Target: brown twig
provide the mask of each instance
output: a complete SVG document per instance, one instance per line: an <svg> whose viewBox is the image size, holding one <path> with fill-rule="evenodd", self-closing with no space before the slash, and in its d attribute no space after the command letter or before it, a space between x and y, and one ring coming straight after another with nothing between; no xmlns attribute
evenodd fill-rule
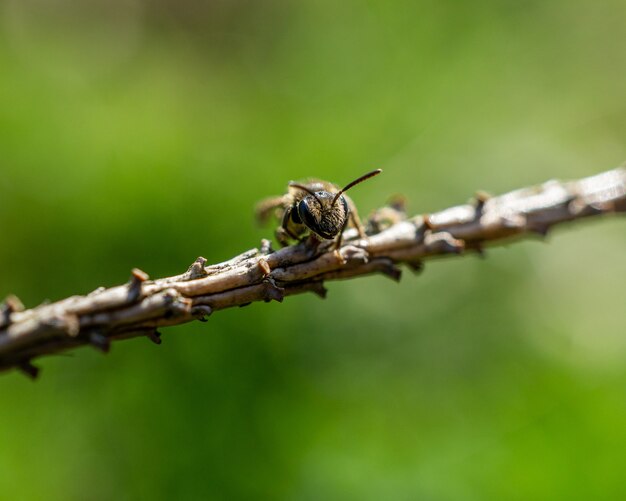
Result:
<svg viewBox="0 0 626 501"><path fill-rule="evenodd" d="M543 236L556 224L592 216L626 211L626 169L620 168L591 177L571 182L550 181L538 186L519 190L497 197L490 197L483 192L477 193L474 202L427 215L406 218L400 203L380 209L369 218L369 238L361 241L353 230L344 233L344 244L339 251L330 251L328 245L314 246L303 243L273 252L268 241L263 242L260 249L252 249L226 262L210 266L200 257L181 275L151 281L143 271L134 268L128 284L106 289L100 288L85 296L75 296L53 303L26 310L15 296L10 296L0 308L0 370L17 368L34 378L39 370L30 362L33 358L89 344L106 353L112 341L143 335L157 343L161 341L158 329L195 320L205 321L214 311L257 301L281 301L288 295L313 292L325 298L324 281L381 273L395 280L400 278L399 264L406 264L414 270L421 269L423 259L436 256L462 254L470 250L481 252L484 246L517 236L532 234Z"/></svg>

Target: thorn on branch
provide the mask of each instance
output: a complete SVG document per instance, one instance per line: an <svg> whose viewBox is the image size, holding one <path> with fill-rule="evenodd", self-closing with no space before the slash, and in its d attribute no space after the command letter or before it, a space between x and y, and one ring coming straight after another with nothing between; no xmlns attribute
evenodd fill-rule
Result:
<svg viewBox="0 0 626 501"><path fill-rule="evenodd" d="M186 272L183 280L191 280L201 278L208 276L208 272L206 271L205 266L208 260L200 255L190 266Z"/></svg>
<svg viewBox="0 0 626 501"><path fill-rule="evenodd" d="M262 272L264 277L268 277L271 273L271 269L267 261L267 260L262 257L261 257L257 263Z"/></svg>
<svg viewBox="0 0 626 501"><path fill-rule="evenodd" d="M270 240L266 239L261 239L260 253L265 255L273 253L272 244Z"/></svg>
<svg viewBox="0 0 626 501"><path fill-rule="evenodd" d="M480 190L475 193L474 199L475 201L475 207L477 214L482 214L485 205L488 200L492 198L492 195L484 191Z"/></svg>
<svg viewBox="0 0 626 501"><path fill-rule="evenodd" d="M406 263L409 268L413 273L418 274L422 273L424 269L424 264L422 260L412 260L414 261L409 261Z"/></svg>
<svg viewBox="0 0 626 501"><path fill-rule="evenodd" d="M23 373L32 379L36 379L40 373L40 369L32 364L30 360L26 360L19 363L17 367Z"/></svg>
<svg viewBox="0 0 626 501"><path fill-rule="evenodd" d="M97 330L89 333L88 339L91 346L104 353L108 353L110 350L111 340L101 332Z"/></svg>
<svg viewBox="0 0 626 501"><path fill-rule="evenodd" d="M399 282L401 278L402 272L391 260L387 262L381 263L381 268L380 270L383 275L391 279L396 282Z"/></svg>
<svg viewBox="0 0 626 501"><path fill-rule="evenodd" d="M24 310L24 305L18 297L14 295L10 295L6 297L4 303L0 307L0 327L7 326L11 324L11 314L14 312L20 312Z"/></svg>
<svg viewBox="0 0 626 501"><path fill-rule="evenodd" d="M312 283L311 291L315 294L322 299L326 299L328 292L322 281L317 281Z"/></svg>
<svg viewBox="0 0 626 501"><path fill-rule="evenodd" d="M154 329L156 330L151 330L147 331L146 336L149 340L155 344L159 345L162 344L161 334L158 330Z"/></svg>
<svg viewBox="0 0 626 501"><path fill-rule="evenodd" d="M129 291L129 301L134 302L140 298L142 294L142 283L148 280L149 278L148 274L138 268L133 268L131 272L131 279L128 285Z"/></svg>

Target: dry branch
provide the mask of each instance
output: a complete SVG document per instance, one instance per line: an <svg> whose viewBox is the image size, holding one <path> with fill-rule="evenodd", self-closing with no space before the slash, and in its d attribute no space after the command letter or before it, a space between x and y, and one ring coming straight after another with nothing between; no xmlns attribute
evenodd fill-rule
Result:
<svg viewBox="0 0 626 501"><path fill-rule="evenodd" d="M406 264L415 270L421 268L424 259L432 256L462 254L469 250L481 252L485 245L498 243L511 237L533 234L545 236L549 229L556 224L592 216L626 211L626 169L620 168L591 177L566 183L551 181L496 197L478 193L473 203L457 206L432 214L407 218L400 207L385 207L375 212L368 223L370 237L360 241L354 231L344 233L344 244L339 251L330 251L328 245L314 246L311 240L273 252L268 241L263 241L260 249L252 249L226 262L210 266L200 257L181 275L151 281L143 271L134 268L128 284L106 289L100 288L85 296L76 296L27 310L16 297L10 296L0 308L0 370L18 368L34 378L39 370L30 362L33 358L87 344L106 352L114 340L144 335L160 344L159 328L197 320L205 321L213 311L258 301L282 301L285 296L307 292L325 296L324 281L381 273L395 280L400 278L399 264Z"/></svg>

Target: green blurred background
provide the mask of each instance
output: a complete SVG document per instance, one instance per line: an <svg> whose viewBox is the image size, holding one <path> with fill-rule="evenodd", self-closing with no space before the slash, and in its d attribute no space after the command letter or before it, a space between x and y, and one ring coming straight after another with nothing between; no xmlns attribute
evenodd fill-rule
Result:
<svg viewBox="0 0 626 501"><path fill-rule="evenodd" d="M134 265L157 277L180 273L200 254L215 263L256 245L273 230L255 227L252 211L257 199L283 192L287 180L315 176L342 184L372 168L383 167L384 174L352 192L364 215L399 191L408 197L410 213L433 211L467 200L477 188L499 193L552 178L577 178L612 168L626 159L626 3L622 1L400 1L0 0L0 296L15 292L28 306L126 281ZM0 495L2 499L92 500L109 499L452 500L623 499L626 494L626 396L625 221L616 217L557 230L547 245L533 240L491 250L485 261L472 257L428 264L421 277L407 273L399 285L378 276L330 285L326 302L311 295L216 313L207 323L167 329L160 348L141 338L114 345L108 357L88 348L38 361L44 372L35 384L16 372L0 375Z"/></svg>

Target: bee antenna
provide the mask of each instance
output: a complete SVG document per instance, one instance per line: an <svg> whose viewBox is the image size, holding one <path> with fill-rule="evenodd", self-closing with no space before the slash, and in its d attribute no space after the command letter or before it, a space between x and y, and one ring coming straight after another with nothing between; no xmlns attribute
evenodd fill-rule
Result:
<svg viewBox="0 0 626 501"><path fill-rule="evenodd" d="M316 193L304 185L293 182L290 182L289 185L291 187L297 188L302 190L308 193L314 197L318 202L321 206L321 202Z"/></svg>
<svg viewBox="0 0 626 501"><path fill-rule="evenodd" d="M335 196L332 202L333 206L340 196L345 192L356 185L364 181L381 173L383 169L376 169L367 173L362 176L351 182L338 192Z"/></svg>

